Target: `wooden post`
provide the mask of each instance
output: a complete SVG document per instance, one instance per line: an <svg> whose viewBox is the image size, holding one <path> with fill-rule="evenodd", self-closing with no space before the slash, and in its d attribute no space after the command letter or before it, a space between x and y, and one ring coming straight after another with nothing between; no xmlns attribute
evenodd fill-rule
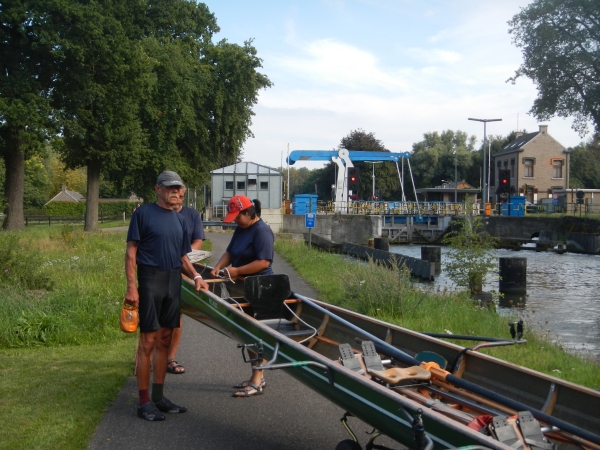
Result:
<svg viewBox="0 0 600 450"><path fill-rule="evenodd" d="M499 291L503 293L518 294L522 294L526 293L526 286L527 258L499 258L499 274L500 278L499 283Z"/></svg>

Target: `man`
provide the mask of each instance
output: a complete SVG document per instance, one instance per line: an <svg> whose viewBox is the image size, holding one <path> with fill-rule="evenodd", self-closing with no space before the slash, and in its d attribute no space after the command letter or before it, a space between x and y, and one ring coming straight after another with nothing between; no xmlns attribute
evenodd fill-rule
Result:
<svg viewBox="0 0 600 450"><path fill-rule="evenodd" d="M140 326L140 340L137 353L137 376L139 396L137 411L138 417L151 421L160 421L165 419L163 412L174 413L183 413L188 409L172 402L162 395L167 366L167 353L170 343L173 329L179 326L179 302L181 290L181 269L194 280L196 290L208 289L208 285L194 269L187 256L191 249L186 235L187 231L183 216L172 209L179 203L179 196L184 185L177 173L165 170L158 177L155 189L158 198L155 203L144 205L137 209L132 216L127 237L125 264L127 287L125 301L133 306L139 306ZM153 358L153 375L152 398L149 393L150 367ZM135 280L137 265L137 286Z"/></svg>
<svg viewBox="0 0 600 450"><path fill-rule="evenodd" d="M174 210L182 214L185 220L187 231L187 242L190 242L192 250L201 250L203 242L205 238L202 222L200 215L195 209L183 206L183 202L186 188L183 187L179 196L180 201ZM167 372L175 374L181 374L185 372L185 368L176 361L176 355L181 338L182 328L183 324L182 317L180 313L180 321L179 328L173 329L171 343L168 351Z"/></svg>

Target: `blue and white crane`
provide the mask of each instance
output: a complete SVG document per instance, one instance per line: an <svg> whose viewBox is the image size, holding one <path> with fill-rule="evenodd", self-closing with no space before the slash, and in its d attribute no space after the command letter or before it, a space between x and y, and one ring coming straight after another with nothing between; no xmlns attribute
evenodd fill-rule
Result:
<svg viewBox="0 0 600 450"><path fill-rule="evenodd" d="M404 178L403 174L404 168L403 160L406 158L414 191L416 192L409 160L410 152L397 153L387 152L359 151L351 151L343 148L338 150L293 150L289 155L287 159L288 164L292 165L298 161L333 161L338 167L334 204L336 213L344 210L346 203L349 199L348 194L347 178L348 168L354 167L353 162L391 161L395 163L399 177L402 194L402 201L406 201L404 190ZM402 161L402 171L400 168L398 162Z"/></svg>

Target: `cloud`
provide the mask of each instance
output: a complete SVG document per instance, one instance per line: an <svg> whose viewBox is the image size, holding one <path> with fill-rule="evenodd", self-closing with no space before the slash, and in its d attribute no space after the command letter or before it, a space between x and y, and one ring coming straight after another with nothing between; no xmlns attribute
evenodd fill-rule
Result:
<svg viewBox="0 0 600 450"><path fill-rule="evenodd" d="M282 55L272 58L270 62L280 69L284 69L294 78L302 78L318 86L331 85L346 88L371 90L378 89L405 89L409 86L399 73L387 72L381 68L377 57L372 53L334 39L321 39L309 42L299 49L298 54Z"/></svg>

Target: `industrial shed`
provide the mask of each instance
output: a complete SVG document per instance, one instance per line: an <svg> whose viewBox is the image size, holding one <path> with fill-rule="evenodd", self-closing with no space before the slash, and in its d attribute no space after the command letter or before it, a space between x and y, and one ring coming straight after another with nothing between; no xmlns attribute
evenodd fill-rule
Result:
<svg viewBox="0 0 600 450"><path fill-rule="evenodd" d="M262 206L262 219L268 223L275 233L280 230L282 222L282 172L269 167L250 162L242 162L212 171L211 172L211 207L212 220L220 220L224 217L227 203L234 195L244 195L251 199L258 199Z"/></svg>

